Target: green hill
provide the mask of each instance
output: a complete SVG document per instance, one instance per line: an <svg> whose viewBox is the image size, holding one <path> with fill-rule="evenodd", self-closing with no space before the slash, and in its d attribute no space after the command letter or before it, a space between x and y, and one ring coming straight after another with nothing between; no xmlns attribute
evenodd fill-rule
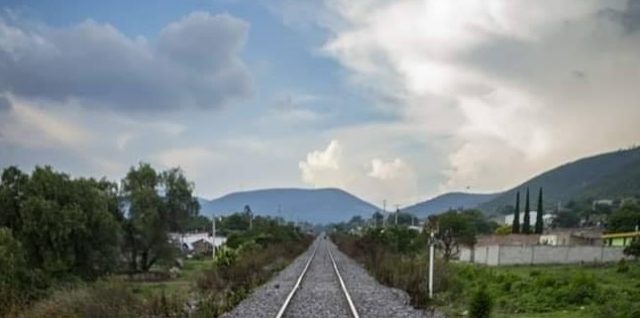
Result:
<svg viewBox="0 0 640 318"><path fill-rule="evenodd" d="M491 214L496 213L508 205L513 205L515 201L516 191L520 190L523 195L528 186L531 190L531 196L534 210L538 188L543 187L545 200L544 204L546 208L554 207L559 202L563 204L570 200L597 199L614 199L640 195L640 148L636 148L597 155L568 163L539 175L510 190L501 194L494 199L478 205L480 209Z"/></svg>

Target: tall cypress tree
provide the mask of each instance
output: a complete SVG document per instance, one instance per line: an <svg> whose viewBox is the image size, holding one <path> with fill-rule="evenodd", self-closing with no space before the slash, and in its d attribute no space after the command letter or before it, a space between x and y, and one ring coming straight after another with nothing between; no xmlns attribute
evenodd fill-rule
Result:
<svg viewBox="0 0 640 318"><path fill-rule="evenodd" d="M529 213L530 209L529 200L529 188L527 187L526 197L525 201L524 218L522 228L522 233L526 234L530 234L531 233L530 224L530 217Z"/></svg>
<svg viewBox="0 0 640 318"><path fill-rule="evenodd" d="M541 186L539 190L538 201L537 212L535 228L535 233L538 234L542 234L544 226L543 219L544 210L543 205L543 191Z"/></svg>
<svg viewBox="0 0 640 318"><path fill-rule="evenodd" d="M516 234L521 232L520 231L519 216L519 212L520 198L519 191L517 191L516 198L516 202L512 227L512 233Z"/></svg>

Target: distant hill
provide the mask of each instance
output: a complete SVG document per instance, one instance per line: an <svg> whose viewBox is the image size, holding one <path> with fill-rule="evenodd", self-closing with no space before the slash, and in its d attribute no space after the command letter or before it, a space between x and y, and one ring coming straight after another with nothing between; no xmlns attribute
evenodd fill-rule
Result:
<svg viewBox="0 0 640 318"><path fill-rule="evenodd" d="M537 192L539 187L543 187L546 208L554 207L559 202L563 204L570 200L593 199L614 199L640 195L640 147L627 150L622 150L589 157L569 163L543 173L506 192L487 202L480 204L479 208L488 213L495 213L506 206L515 204L516 191L521 190L521 197L529 186L532 198L532 208L535 208Z"/></svg>
<svg viewBox="0 0 640 318"><path fill-rule="evenodd" d="M254 214L261 215L279 216L288 220L303 221L319 224L348 221L354 216L359 215L369 217L379 208L343 190L332 188L324 189L269 189L232 193L211 201L200 199L201 207L201 213L205 215L223 215L243 211L244 205L249 205Z"/></svg>
<svg viewBox="0 0 640 318"><path fill-rule="evenodd" d="M480 194L470 193L455 192L451 193L447 193L402 209L402 212L406 212L411 213L419 217L423 217L444 212L450 209L463 208L467 209L474 208L483 203L495 198L500 194Z"/></svg>

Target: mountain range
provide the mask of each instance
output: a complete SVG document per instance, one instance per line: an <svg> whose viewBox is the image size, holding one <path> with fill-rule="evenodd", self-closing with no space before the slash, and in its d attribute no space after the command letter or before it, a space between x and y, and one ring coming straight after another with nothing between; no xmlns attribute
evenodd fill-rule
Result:
<svg viewBox="0 0 640 318"><path fill-rule="evenodd" d="M425 201L413 205L402 209L402 212L410 213L422 218L433 214L437 214L452 209L464 208L465 209L476 208L481 204L494 199L500 195L498 194L482 194L474 193L453 192L449 193L446 193Z"/></svg>
<svg viewBox="0 0 640 318"><path fill-rule="evenodd" d="M565 204L570 200L593 199L614 199L635 196L640 198L640 147L616 151L580 159L560 166L540 174L504 192L489 194L455 192L443 194L423 202L417 203L401 210L422 217L447 211L452 208L477 208L488 214L495 214L514 204L517 190L523 195L527 187L531 190L532 202L535 202L538 189L542 187L544 191L544 204L547 209L560 203ZM379 208L343 190L334 188L318 189L269 189L231 193L214 200L201 200L201 212L206 215L222 215L242 211L245 205L249 205L255 214L277 216L290 220L305 221L322 224L346 221L357 215L368 217Z"/></svg>
<svg viewBox="0 0 640 318"><path fill-rule="evenodd" d="M565 204L571 200L577 200L616 199L640 195L640 148L636 147L631 149L615 151L584 158L565 164L534 177L511 189L500 194L493 199L480 204L478 208L490 214L498 212L506 206L515 204L516 191L521 191L521 200L526 188L530 189L533 202L534 202L539 188L543 188L545 209Z"/></svg>
<svg viewBox="0 0 640 318"><path fill-rule="evenodd" d="M201 213L205 215L223 215L243 211L245 204L249 206L254 214L281 217L287 220L304 221L319 224L323 224L346 221L357 215L369 218L379 208L343 190L334 188L312 189L281 188L283 189L268 189L240 192L235 192L213 200L200 199Z"/></svg>

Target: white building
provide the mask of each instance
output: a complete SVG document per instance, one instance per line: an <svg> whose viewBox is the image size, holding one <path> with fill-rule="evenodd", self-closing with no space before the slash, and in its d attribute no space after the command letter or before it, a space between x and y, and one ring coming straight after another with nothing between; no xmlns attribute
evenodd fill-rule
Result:
<svg viewBox="0 0 640 318"><path fill-rule="evenodd" d="M555 216L549 213L545 213L543 216L543 220L545 225L550 225L553 220ZM530 219L530 223L529 224L533 226L535 224L537 217L537 211L530 211L529 214ZM513 220L514 216L513 214L510 214L505 216L504 220L504 224L509 225L513 224ZM524 210L519 213L520 224L524 224L524 218L525 214Z"/></svg>
<svg viewBox="0 0 640 318"><path fill-rule="evenodd" d="M218 248L226 243L227 238L216 236L214 240L211 235L207 232L201 232L197 233L187 233L183 234L175 233L171 233L169 234L171 242L177 242L180 246L183 251L190 252L194 250L194 243L201 241L205 242Z"/></svg>

